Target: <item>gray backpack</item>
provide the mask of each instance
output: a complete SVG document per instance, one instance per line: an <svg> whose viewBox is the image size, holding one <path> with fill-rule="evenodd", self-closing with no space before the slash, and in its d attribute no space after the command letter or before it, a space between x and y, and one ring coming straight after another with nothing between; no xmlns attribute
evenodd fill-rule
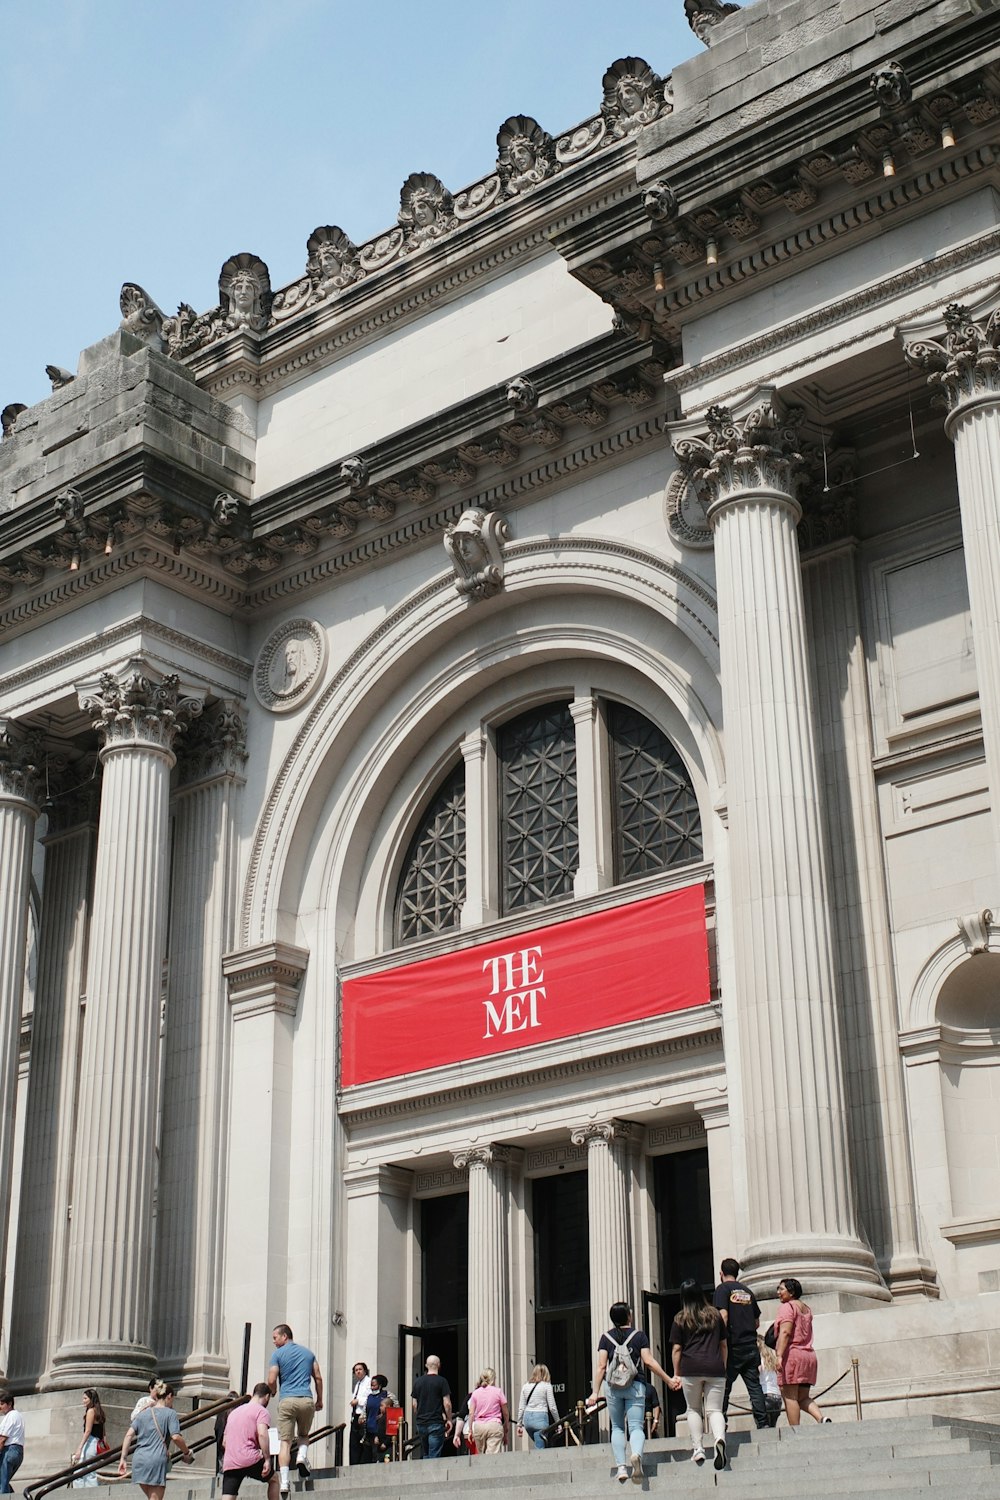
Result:
<svg viewBox="0 0 1000 1500"><path fill-rule="evenodd" d="M606 1375L607 1384L613 1389L625 1389L632 1385L638 1376L638 1370L632 1354L628 1346L631 1340L637 1336L638 1330L634 1330L624 1341L618 1341L615 1337L615 1330L609 1330L608 1336L617 1344L614 1352L610 1357Z"/></svg>

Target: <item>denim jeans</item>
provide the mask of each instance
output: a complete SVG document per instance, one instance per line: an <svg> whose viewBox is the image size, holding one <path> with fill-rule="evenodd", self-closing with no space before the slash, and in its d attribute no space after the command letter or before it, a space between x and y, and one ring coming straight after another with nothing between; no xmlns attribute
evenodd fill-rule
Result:
<svg viewBox="0 0 1000 1500"><path fill-rule="evenodd" d="M441 1456L444 1446L445 1430L442 1422L429 1422L417 1420L416 1425L417 1434L421 1438L423 1446L423 1456L427 1458L437 1458Z"/></svg>
<svg viewBox="0 0 1000 1500"><path fill-rule="evenodd" d="M13 1493L10 1481L13 1475L21 1465L23 1458L23 1446L19 1444L6 1443L0 1453L0 1493L6 1494Z"/></svg>
<svg viewBox="0 0 1000 1500"><path fill-rule="evenodd" d="M644 1424L646 1387L644 1380L638 1379L625 1389L614 1389L605 1381L604 1391L611 1424L611 1445L616 1463L620 1466L626 1463L626 1423L628 1431L628 1442L633 1454L642 1455L645 1438Z"/></svg>
<svg viewBox="0 0 1000 1500"><path fill-rule="evenodd" d="M526 1432L533 1440L535 1449L542 1449L546 1448L546 1440L540 1435L551 1423L549 1412L526 1411L522 1420L522 1424Z"/></svg>
<svg viewBox="0 0 1000 1500"><path fill-rule="evenodd" d="M742 1378L748 1394L755 1423L758 1428L763 1428L769 1425L765 1402L759 1375L760 1356L755 1343L753 1350L731 1352L727 1368L726 1383L723 1404L723 1414L727 1413L731 1391L736 1379Z"/></svg>

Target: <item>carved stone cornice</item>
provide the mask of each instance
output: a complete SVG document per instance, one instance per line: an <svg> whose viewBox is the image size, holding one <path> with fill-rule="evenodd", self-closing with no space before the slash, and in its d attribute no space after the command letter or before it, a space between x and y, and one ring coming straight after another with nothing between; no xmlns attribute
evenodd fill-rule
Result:
<svg viewBox="0 0 1000 1500"><path fill-rule="evenodd" d="M10 800L17 800L37 809L39 782L44 763L44 753L41 733L26 729L11 719L0 719L0 797Z"/></svg>
<svg viewBox="0 0 1000 1500"><path fill-rule="evenodd" d="M786 500L798 519L802 513L796 497L804 479L806 467L799 431L804 415L800 408L783 409L773 392L739 419L728 408L713 406L706 413L707 431L703 437L680 437L673 444L675 454L703 504L710 524L721 509L754 493Z"/></svg>
<svg viewBox="0 0 1000 1500"><path fill-rule="evenodd" d="M950 304L944 312L945 331L941 339L917 338L905 344L906 359L911 365L926 372L928 385L934 392L934 402L947 408L949 416L946 426L950 430L956 416L971 405L1000 403L1000 309L996 309L984 322L977 321L969 308L960 304Z"/></svg>
<svg viewBox="0 0 1000 1500"><path fill-rule="evenodd" d="M615 1119L607 1122L589 1122L572 1130L569 1137L574 1146L610 1145L614 1141L632 1142L637 1139L641 1130L640 1126L633 1122L619 1119Z"/></svg>
<svg viewBox="0 0 1000 1500"><path fill-rule="evenodd" d="M178 788L186 788L217 778L241 778L248 756L246 741L247 728L241 705L230 699L218 704L193 722L184 737L182 753L178 756Z"/></svg>
<svg viewBox="0 0 1000 1500"><path fill-rule="evenodd" d="M489 1143L483 1145L469 1146L455 1153L453 1158L455 1169L459 1171L488 1167L492 1165L500 1165L508 1168L519 1164L523 1158L523 1152L517 1147L496 1143Z"/></svg>
<svg viewBox="0 0 1000 1500"><path fill-rule="evenodd" d="M309 951L278 940L224 955L222 962L223 973L227 981L229 1001L234 1021L266 1014L295 1015L299 990L308 963Z"/></svg>
<svg viewBox="0 0 1000 1500"><path fill-rule="evenodd" d="M80 688L80 708L91 717L92 726L98 733L102 744L101 757L114 750L132 747L152 748L171 754L176 737L202 712L201 698L182 695L180 681L175 673L160 678L151 674L141 658L134 658L121 673L104 672L95 684Z"/></svg>

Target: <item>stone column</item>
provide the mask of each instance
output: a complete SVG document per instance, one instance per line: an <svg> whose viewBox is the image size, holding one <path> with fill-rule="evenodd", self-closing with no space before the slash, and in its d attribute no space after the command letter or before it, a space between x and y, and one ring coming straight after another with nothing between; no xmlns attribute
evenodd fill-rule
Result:
<svg viewBox="0 0 1000 1500"><path fill-rule="evenodd" d="M155 1365L150 1343L150 1283L156 1167L160 1007L167 918L169 839L169 784L174 742L186 723L200 712L200 701L182 697L176 676L155 679L141 660L133 660L121 674L105 673L94 686L81 688L81 703L102 740L103 781L86 983L87 1002L81 1049L80 1090L61 1344L52 1366L55 1385L141 1386Z"/></svg>
<svg viewBox="0 0 1000 1500"><path fill-rule="evenodd" d="M0 1214L0 1308L4 1303L4 1269L6 1265L8 1206L11 1192L21 1019L24 993L29 888L35 823L38 813L36 790L42 759L40 735L24 731L13 720L0 720Z"/></svg>
<svg viewBox="0 0 1000 1500"><path fill-rule="evenodd" d="M510 1280L510 1199L509 1172L521 1162L522 1152L508 1145L491 1144L462 1150L453 1156L456 1169L469 1169L469 1197L468 1370L470 1385L475 1384L482 1369L490 1367L497 1371L497 1383L508 1391L512 1375L510 1360L511 1285Z"/></svg>
<svg viewBox="0 0 1000 1500"><path fill-rule="evenodd" d="M632 1146L639 1128L630 1121L615 1120L605 1123L589 1123L571 1131L573 1145L587 1147L590 1282L592 1343L595 1347L600 1336L609 1326L609 1308L617 1301L633 1302L635 1290L633 1272L633 1233L631 1203Z"/></svg>
<svg viewBox="0 0 1000 1500"><path fill-rule="evenodd" d="M795 497L802 466L795 429L777 407L776 393L766 392L761 403L740 421L720 407L708 411L708 436L675 441L675 452L698 490L714 533L731 855L730 919L743 1078L743 1117L750 1241L739 1258L759 1287L793 1266L809 1290L887 1298L871 1254L858 1236L849 1167L830 916L796 527L802 513Z"/></svg>
<svg viewBox="0 0 1000 1500"><path fill-rule="evenodd" d="M48 807L36 986L25 1124L21 1198L10 1345L10 1378L21 1390L47 1384L49 1367L58 1343L64 1287L78 1076L80 1027L100 780L73 773L84 785L57 795Z"/></svg>
<svg viewBox="0 0 1000 1500"><path fill-rule="evenodd" d="M849 1125L859 1217L880 1260L894 1297L938 1295L933 1269L920 1254L913 1178L897 1036L897 1005L882 842L872 767L870 710L854 541L846 540L811 559L804 571L804 596L808 620L819 729L819 769L829 848L834 937L841 991Z"/></svg>
<svg viewBox="0 0 1000 1500"><path fill-rule="evenodd" d="M607 738L599 701L590 694L574 698L569 708L575 727L580 848L578 869L574 881L574 894L578 899L598 892L611 884L612 854L610 781Z"/></svg>
<svg viewBox="0 0 1000 1500"><path fill-rule="evenodd" d="M349 1166L342 1175L346 1200L346 1220L344 1284L345 1351L350 1364L342 1371L344 1384L351 1389L351 1366L361 1350L373 1370L390 1372L394 1388L398 1358L398 1327L410 1321L407 1304L413 1172L390 1165Z"/></svg>
<svg viewBox="0 0 1000 1500"><path fill-rule="evenodd" d="M919 339L905 345L908 362L929 372L928 381L946 410L945 430L954 443L985 756L988 770L995 846L1000 864L1000 309L984 325L974 320L969 308L952 304L944 314L945 332L940 341Z"/></svg>
<svg viewBox="0 0 1000 1500"><path fill-rule="evenodd" d="M466 778L466 897L461 914L461 928L477 928L497 918L499 907L497 864L497 824L496 799L491 790L497 773L493 748L487 736L477 729L461 742Z"/></svg>
<svg viewBox="0 0 1000 1500"><path fill-rule="evenodd" d="M208 1397L225 1394L230 1386L229 1362L225 1356L223 1301L223 1263L229 1116L230 1028L222 959L232 946L236 898L236 805L243 783L246 726L235 703L222 703L198 720L186 736L178 766L178 786L174 797L168 979L164 1046L163 1097L153 1305L153 1342L159 1371L190 1393Z"/></svg>

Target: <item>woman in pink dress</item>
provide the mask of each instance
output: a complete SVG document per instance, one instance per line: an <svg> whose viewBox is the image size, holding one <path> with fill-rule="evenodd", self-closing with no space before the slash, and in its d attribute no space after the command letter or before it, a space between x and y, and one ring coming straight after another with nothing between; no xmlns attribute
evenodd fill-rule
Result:
<svg viewBox="0 0 1000 1500"><path fill-rule="evenodd" d="M781 1304L774 1321L777 1334L776 1352L779 1362L778 1377L789 1426L799 1426L802 1411L806 1411L818 1422L829 1422L810 1393L817 1376L817 1360L812 1341L813 1314L809 1306L801 1301L802 1285L795 1277L785 1277L777 1288Z"/></svg>

